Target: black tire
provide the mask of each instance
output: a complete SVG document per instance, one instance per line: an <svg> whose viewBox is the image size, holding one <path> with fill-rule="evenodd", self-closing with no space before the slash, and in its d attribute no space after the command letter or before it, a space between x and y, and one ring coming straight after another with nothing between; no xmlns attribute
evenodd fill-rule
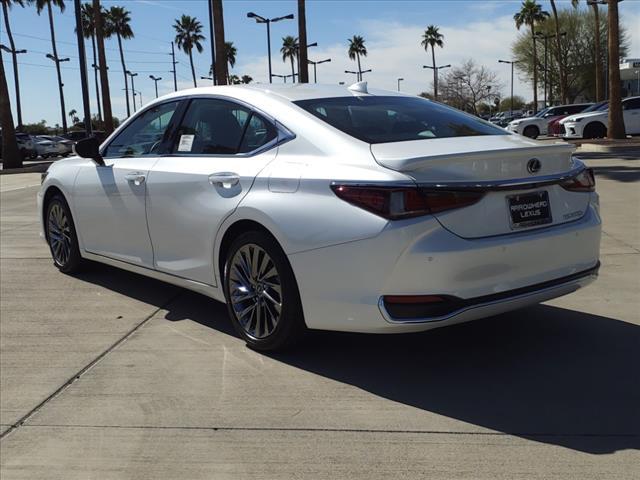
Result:
<svg viewBox="0 0 640 480"><path fill-rule="evenodd" d="M539 131L538 127L531 125L525 128L523 132L523 135L530 138L535 139L539 136Z"/></svg>
<svg viewBox="0 0 640 480"><path fill-rule="evenodd" d="M65 199L60 195L56 193L48 202L46 206L44 222L47 242L49 245L54 264L61 272L69 274L79 272L83 264L82 258L80 254L76 231L71 212Z"/></svg>
<svg viewBox="0 0 640 480"><path fill-rule="evenodd" d="M601 138L605 138L607 134L607 128L602 123L598 122L592 122L585 127L583 133L583 138L590 139Z"/></svg>
<svg viewBox="0 0 640 480"><path fill-rule="evenodd" d="M298 287L293 271L283 250L274 238L264 232L252 231L239 235L230 246L225 260L224 273L224 289L229 315L235 329L250 348L261 351L273 351L286 349L299 341L306 330ZM249 275L244 275L238 265L243 259L258 266L255 272L244 270ZM280 311L276 311L279 299ZM276 274L266 272L273 272L272 265ZM276 291L279 286L280 294ZM243 311L248 313L241 315Z"/></svg>

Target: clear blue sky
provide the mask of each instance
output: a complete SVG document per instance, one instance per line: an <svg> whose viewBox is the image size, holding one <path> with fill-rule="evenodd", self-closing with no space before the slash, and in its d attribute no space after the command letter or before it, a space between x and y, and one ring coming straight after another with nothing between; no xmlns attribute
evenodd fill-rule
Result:
<svg viewBox="0 0 640 480"><path fill-rule="evenodd" d="M430 64L430 58L420 46L420 32L430 24L438 25L445 36L445 47L436 52L438 64L458 64L469 57L488 66L498 74L507 94L509 74L507 66L497 64L497 58L509 58L511 43L518 33L511 18L519 6L519 1L458 0L406 1L353 1L307 0L307 25L309 42L318 42L319 46L308 51L311 59L333 58L331 62L318 66L318 81L325 82L351 81L354 77L343 73L345 69L354 69L355 65L346 55L347 38L357 34L365 36L369 53L362 66L374 70L366 79L378 87L396 89L398 77L403 77L402 89L413 94L430 89L430 71L422 69L422 64ZM135 38L125 42L125 55L128 69L139 73L135 83L145 102L154 97L153 82L147 77L151 74L164 78L159 84L160 95L173 91L169 51L175 33L171 25L183 13L197 17L204 24L205 52L194 55L199 85L211 83L198 78L208 73L210 63L207 2L203 0L102 0L103 6L121 5L130 10ZM19 55L24 122L33 122L45 119L50 126L61 122L55 68L45 56L51 49L46 10L39 17L33 6L22 8L14 6L9 13L17 49L28 49L28 54ZM226 39L238 47L237 64L231 73L251 75L255 81L267 82L265 27L245 17L249 10L264 16L279 16L297 12L297 1L253 1L225 0L224 5ZM55 24L59 55L71 59L63 64L66 110L81 110L77 49L75 45L73 1L67 0L65 13L55 10ZM116 39L106 43L114 114L121 118L125 115L124 89ZM640 1L626 0L620 4L621 18L631 36L631 56L640 58ZM272 55L275 73L290 73L290 66L282 61L279 51L283 35L297 35L297 20L272 24ZM179 89L192 86L188 57L176 50ZM9 54L2 53L11 95L13 100L13 79ZM517 80L516 93L531 98L530 86ZM0 43L9 44L3 22L0 28ZM96 112L92 81L92 112ZM568 8L568 1L560 0L561 8ZM88 42L88 62L91 63L91 50ZM547 1L541 1L544 8L550 9Z"/></svg>

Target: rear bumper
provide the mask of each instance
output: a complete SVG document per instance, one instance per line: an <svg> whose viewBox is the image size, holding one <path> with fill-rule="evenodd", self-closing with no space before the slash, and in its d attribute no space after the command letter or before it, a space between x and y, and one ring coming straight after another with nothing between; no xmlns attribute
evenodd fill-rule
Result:
<svg viewBox="0 0 640 480"><path fill-rule="evenodd" d="M298 282L307 326L316 329L378 333L396 333L426 330L494 315L568 294L593 281L599 256L601 223L596 205L590 204L585 215L581 219L557 226L488 238L465 239L448 232L432 217L390 223L383 232L374 238L293 254L289 258ZM384 295L431 295L453 297L465 302L461 307L441 317L420 318L409 321L393 319L380 302Z"/></svg>
<svg viewBox="0 0 640 480"><path fill-rule="evenodd" d="M452 320L456 323L493 315L525 306L538 303L570 293L593 282L597 278L600 265L600 261L594 267L577 273L538 284L496 294L492 294L464 300L460 299L451 300L450 311L442 315L434 316L394 318L389 312L382 296L379 301L379 308L385 320L391 323L401 324L414 323L412 324L439 322Z"/></svg>

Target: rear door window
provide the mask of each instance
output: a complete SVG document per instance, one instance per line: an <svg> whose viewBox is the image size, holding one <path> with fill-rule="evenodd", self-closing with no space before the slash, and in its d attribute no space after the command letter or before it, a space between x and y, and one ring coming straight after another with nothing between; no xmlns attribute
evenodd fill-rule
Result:
<svg viewBox="0 0 640 480"><path fill-rule="evenodd" d="M388 96L353 96L351 97L323 98L297 101L294 103L328 124L358 139L371 144L440 138L488 135L509 135L506 131L476 117L438 103L417 97Z"/></svg>

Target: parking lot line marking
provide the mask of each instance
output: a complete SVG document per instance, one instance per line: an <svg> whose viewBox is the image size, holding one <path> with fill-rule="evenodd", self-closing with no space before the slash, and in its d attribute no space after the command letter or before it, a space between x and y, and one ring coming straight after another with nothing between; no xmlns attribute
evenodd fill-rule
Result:
<svg viewBox="0 0 640 480"><path fill-rule="evenodd" d="M112 351L124 342L143 326L160 311L164 309L180 296L181 292L178 292L163 304L157 308L140 322L131 329L94 359L81 369L52 393L13 424L5 431L0 434L0 440L5 438L20 427L49 402L59 395L70 386L78 380Z"/></svg>

